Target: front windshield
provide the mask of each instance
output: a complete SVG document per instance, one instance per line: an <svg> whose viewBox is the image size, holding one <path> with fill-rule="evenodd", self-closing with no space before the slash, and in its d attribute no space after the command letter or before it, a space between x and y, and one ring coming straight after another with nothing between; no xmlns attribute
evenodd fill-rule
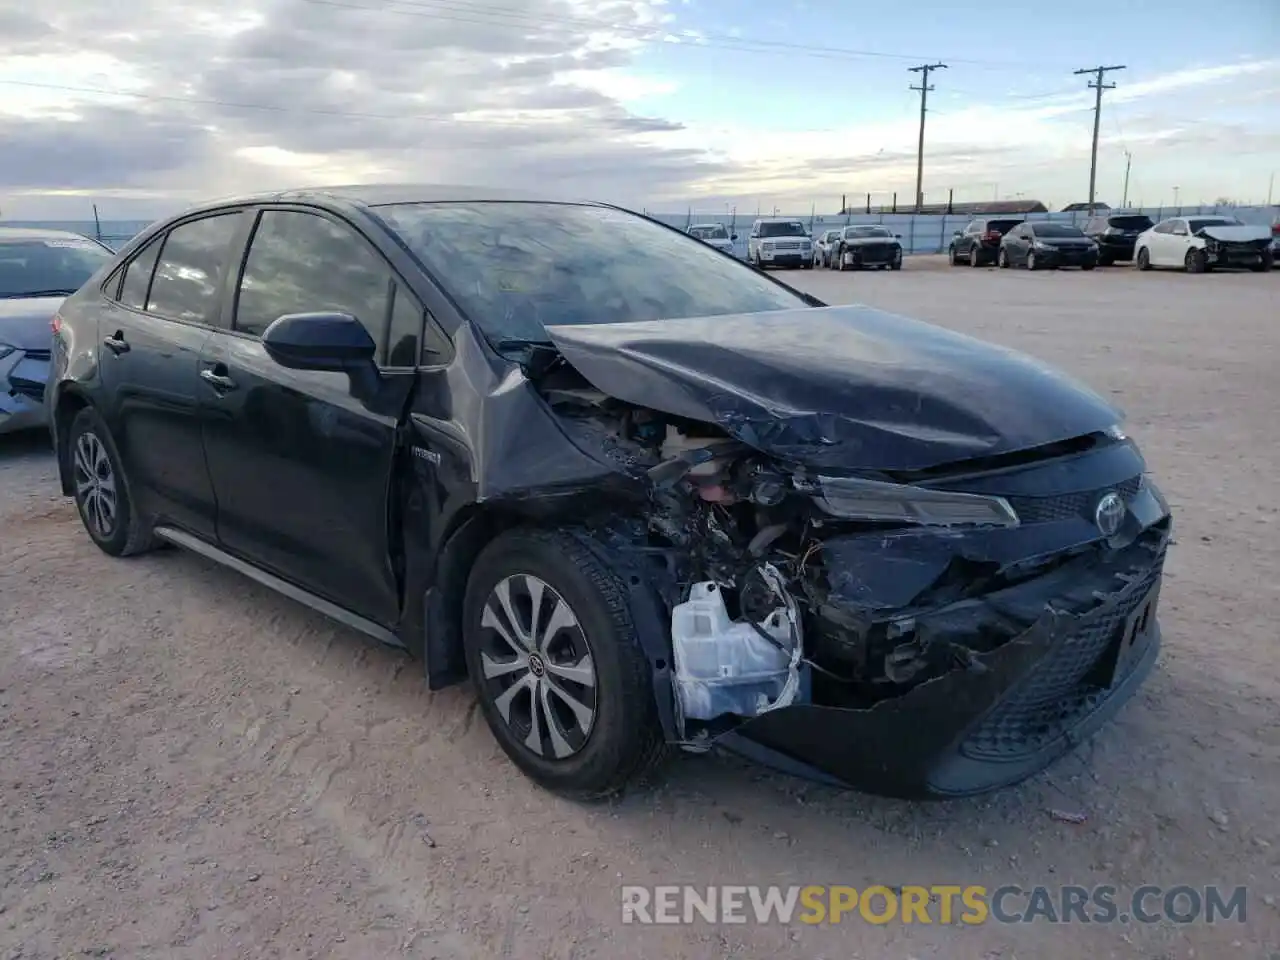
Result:
<svg viewBox="0 0 1280 960"><path fill-rule="evenodd" d="M1032 227L1034 234L1038 237L1069 238L1083 237L1083 233L1078 227L1068 224L1044 223L1037 223Z"/></svg>
<svg viewBox="0 0 1280 960"><path fill-rule="evenodd" d="M853 226L845 229L845 238L891 237L892 235L888 229L880 226Z"/></svg>
<svg viewBox="0 0 1280 960"><path fill-rule="evenodd" d="M711 239L728 240L728 233L725 227L718 225L703 225L701 226L694 226L689 229L689 234L694 237L705 240Z"/></svg>
<svg viewBox="0 0 1280 960"><path fill-rule="evenodd" d="M12 299L37 295L71 295L114 255L109 250L86 238L66 237L46 238L24 238L20 240L0 240L0 298Z"/></svg>
<svg viewBox="0 0 1280 960"><path fill-rule="evenodd" d="M464 312L492 340L548 341L545 325L615 323L794 309L807 306L800 296L702 242L637 215L613 208L570 203L493 202L392 204L375 208Z"/></svg>
<svg viewBox="0 0 1280 960"><path fill-rule="evenodd" d="M809 236L804 226L800 221L772 222L766 222L760 223L759 234L761 238L780 237Z"/></svg>

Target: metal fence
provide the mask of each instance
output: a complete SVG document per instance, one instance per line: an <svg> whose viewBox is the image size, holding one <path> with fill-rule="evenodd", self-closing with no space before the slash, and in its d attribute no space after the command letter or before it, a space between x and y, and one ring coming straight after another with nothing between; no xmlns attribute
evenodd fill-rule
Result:
<svg viewBox="0 0 1280 960"><path fill-rule="evenodd" d="M963 230L973 218L984 216L981 212L962 214L863 213L854 211L846 214L770 214L771 218L792 219L802 221L813 234L854 223L874 223L884 225L900 236L905 252L911 254L934 254L946 252L954 232ZM148 226L150 221L0 221L0 226L18 226L62 229L97 238L115 250ZM1171 216L1214 215L1233 216L1248 224L1270 225L1280 208L1272 206L1207 206L1125 208L1124 213L1144 213L1156 222ZM675 214L644 210L649 217L682 229L694 223L719 223L738 235L734 250L744 258L746 253L746 236L755 217L738 213L700 213L691 207L683 213ZM1021 214L994 213L990 216L1083 224L1090 216L1084 211Z"/></svg>

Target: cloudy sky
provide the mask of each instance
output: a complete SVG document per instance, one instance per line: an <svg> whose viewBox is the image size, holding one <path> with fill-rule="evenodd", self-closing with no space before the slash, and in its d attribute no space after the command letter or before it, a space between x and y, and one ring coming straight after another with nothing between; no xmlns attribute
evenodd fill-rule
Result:
<svg viewBox="0 0 1280 960"><path fill-rule="evenodd" d="M934 75L927 132L925 190L929 200L1035 197L1055 206L1087 198L1092 94L1074 70L1103 63L1127 65L1106 97L1101 130L1099 200L1120 203L1126 151L1132 155L1130 202L1262 201L1280 164L1280 0L1083 0L1057 5L988 0L979 5L921 0L909 4L835 0L161 0L106 5L96 0L0 0L0 212L7 218L83 217L91 200L111 219L158 216L194 200L249 190L326 183L418 181L518 185L668 210L836 209L842 196L910 200L914 185L919 98L909 66L940 59L950 66Z"/></svg>

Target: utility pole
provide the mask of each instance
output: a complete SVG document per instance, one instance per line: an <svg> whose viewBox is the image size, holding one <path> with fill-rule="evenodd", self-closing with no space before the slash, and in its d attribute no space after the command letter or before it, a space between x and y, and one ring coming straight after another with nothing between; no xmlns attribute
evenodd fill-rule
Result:
<svg viewBox="0 0 1280 960"><path fill-rule="evenodd" d="M1122 208L1128 209L1127 199L1132 155L1127 149L1125 152L1126 162L1124 181L1123 197L1122 202Z"/></svg>
<svg viewBox="0 0 1280 960"><path fill-rule="evenodd" d="M922 78L920 86L911 86L910 89L920 91L921 97L917 166L917 174L915 208L915 213L920 213L923 205L922 179L923 175L923 157L925 124L927 109L927 94L934 89L929 83L929 76L932 71L947 68L946 64L939 62L909 68L909 72L920 73Z"/></svg>
<svg viewBox="0 0 1280 960"><path fill-rule="evenodd" d="M1075 75L1094 75L1096 79L1089 84L1089 89L1096 89L1095 112L1092 141L1088 215L1093 216L1095 205L1095 196L1098 142L1099 138L1102 95L1104 90L1116 88L1114 84L1108 84L1104 82L1105 73L1126 69L1125 65L1115 65L1076 70Z"/></svg>

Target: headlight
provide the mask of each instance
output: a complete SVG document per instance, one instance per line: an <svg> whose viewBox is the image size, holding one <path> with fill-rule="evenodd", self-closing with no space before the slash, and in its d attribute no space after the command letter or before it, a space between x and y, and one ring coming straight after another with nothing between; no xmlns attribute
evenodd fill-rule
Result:
<svg viewBox="0 0 1280 960"><path fill-rule="evenodd" d="M0 343L0 360L17 350L17 348L11 345L3 343Z"/></svg>
<svg viewBox="0 0 1280 960"><path fill-rule="evenodd" d="M1034 249L1041 251L1049 251L1053 248L1050 245L1039 241L1036 241L1033 245Z"/></svg>
<svg viewBox="0 0 1280 960"><path fill-rule="evenodd" d="M933 526L983 526L1014 527L1019 525L1019 518L1006 499L1000 497L954 492L854 478L819 476L807 488L820 508L829 515L842 518Z"/></svg>
<svg viewBox="0 0 1280 960"><path fill-rule="evenodd" d="M1117 423L1105 428L1102 432L1113 439L1120 441L1128 439L1128 436L1120 424Z"/></svg>
<svg viewBox="0 0 1280 960"><path fill-rule="evenodd" d="M775 243L771 241L767 241L762 244L764 249L769 250L774 249Z"/></svg>

